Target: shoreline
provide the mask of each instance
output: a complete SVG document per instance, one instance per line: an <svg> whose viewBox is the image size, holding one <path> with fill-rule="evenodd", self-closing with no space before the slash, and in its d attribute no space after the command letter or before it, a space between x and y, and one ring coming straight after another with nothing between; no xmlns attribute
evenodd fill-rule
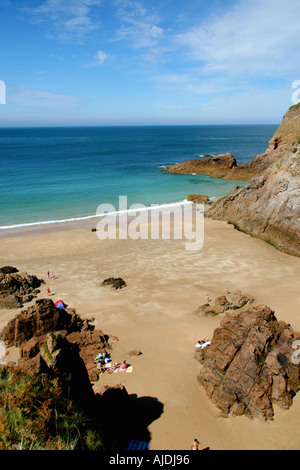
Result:
<svg viewBox="0 0 300 470"><path fill-rule="evenodd" d="M31 223L17 224L6 227L0 227L0 239L3 239L16 236L25 236L45 233L49 233L79 229L95 229L98 223L106 216L98 215L96 215L52 221L33 222ZM192 202L185 199L185 200L174 203L146 206L140 209L133 209L121 210L109 213L106 215L115 216L116 218L116 224L119 228L119 219L125 216L127 220L127 225L137 216L131 214L148 212L149 223L151 223L152 218L157 219L156 210L160 214L165 214L170 213L171 220L174 220L174 215L176 215L176 209L181 208L187 205L192 206L193 213L195 213L195 207Z"/></svg>
<svg viewBox="0 0 300 470"><path fill-rule="evenodd" d="M134 367L131 374L103 374L93 386L95 393L106 385L123 384L130 395L157 398L163 405L163 414L147 426L151 434L150 450L188 450L194 438L212 449L299 449L300 431L297 425L300 418L300 396L296 396L290 410L284 411L276 407L274 422L266 423L244 417L220 418L218 410L197 382L197 375L201 366L193 357L195 343L202 338L210 338L225 314L221 314L213 318L199 317L193 313L198 306L204 303L207 293L213 299L224 294L226 287L232 292L236 289L255 297L255 304L264 303L274 310L276 317L291 324L294 329L300 331L300 302L298 284L300 267L298 259L282 253L266 243L238 231L225 222L205 219L205 240L202 250L192 252L185 249L183 240L99 240L95 233L84 227L13 236L3 238L0 247L0 265L11 265L45 280L38 298L47 298L46 288L50 287L52 300L62 299L84 317L95 319L94 324L106 334L119 337L112 345L112 361L126 360ZM123 277L128 287L117 291L100 285L103 280L110 276ZM0 329L20 310L8 310L0 309ZM142 356L128 357L130 350L141 350ZM54 271L56 280L47 279L47 270Z"/></svg>

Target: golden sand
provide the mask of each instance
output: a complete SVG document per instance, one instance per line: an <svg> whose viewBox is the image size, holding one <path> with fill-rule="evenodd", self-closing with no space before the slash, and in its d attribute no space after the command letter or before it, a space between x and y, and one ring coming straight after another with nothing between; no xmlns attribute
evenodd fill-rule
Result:
<svg viewBox="0 0 300 470"><path fill-rule="evenodd" d="M112 361L128 360L133 368L132 373L103 374L94 385L95 393L104 385L124 384L129 394L157 398L163 405L163 414L149 425L151 435L150 450L189 450L194 438L198 438L204 447L208 446L212 449L300 449L300 396L296 396L290 410L284 411L276 407L274 422L263 422L243 417L221 418L218 410L209 400L197 381L200 364L193 358L194 346L198 339L210 338L225 314L212 318L197 316L193 313L198 306L205 303L207 294L213 299L224 294L227 287L230 292L240 290L255 298L255 304L265 304L274 310L278 320L284 320L300 332L300 259L281 253L265 243L235 230L232 226L222 222L205 219L205 244L200 251L187 251L182 240L99 240L88 226L59 231L56 226L49 231L2 238L0 244L0 266L10 265L46 280L38 297L46 297L46 287L50 288L53 301L62 299L83 317L95 318L94 325L106 334L117 336L119 340L113 343ZM123 277L128 287L116 291L100 285L107 277ZM19 311L1 309L0 314L0 330ZM130 358L127 353L135 349L142 351L142 355ZM54 273L55 279L47 279L47 270Z"/></svg>

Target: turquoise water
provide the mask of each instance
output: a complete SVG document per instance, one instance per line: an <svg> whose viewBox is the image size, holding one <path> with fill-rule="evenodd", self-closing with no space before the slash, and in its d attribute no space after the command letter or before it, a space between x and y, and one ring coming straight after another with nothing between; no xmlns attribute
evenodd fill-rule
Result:
<svg viewBox="0 0 300 470"><path fill-rule="evenodd" d="M139 203L148 206L152 204L169 204L184 200L188 194L196 193L216 197L226 194L238 182L216 179L202 175L172 175L163 172L164 166L200 156L204 154L233 153L238 163L249 162L251 158L265 151L271 138L278 126L274 125L246 126L164 126L118 127L10 128L0 128L0 227L82 218L95 215L98 205L109 202L118 210L119 196L127 196L128 205Z"/></svg>

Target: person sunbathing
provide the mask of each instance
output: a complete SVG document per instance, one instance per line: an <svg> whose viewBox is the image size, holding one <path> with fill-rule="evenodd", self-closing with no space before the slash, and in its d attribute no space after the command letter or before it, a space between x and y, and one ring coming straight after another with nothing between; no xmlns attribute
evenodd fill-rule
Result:
<svg viewBox="0 0 300 470"><path fill-rule="evenodd" d="M121 372L126 370L128 366L127 362L125 361L127 360L124 360L120 367L119 371Z"/></svg>
<svg viewBox="0 0 300 470"><path fill-rule="evenodd" d="M104 359L102 359L98 361L97 363L97 367L100 371L102 375L103 371L104 373L106 369L105 368L105 364Z"/></svg>
<svg viewBox="0 0 300 470"><path fill-rule="evenodd" d="M117 371L120 366L120 363L116 362L112 365L112 366L108 368L108 373L110 374L116 371Z"/></svg>

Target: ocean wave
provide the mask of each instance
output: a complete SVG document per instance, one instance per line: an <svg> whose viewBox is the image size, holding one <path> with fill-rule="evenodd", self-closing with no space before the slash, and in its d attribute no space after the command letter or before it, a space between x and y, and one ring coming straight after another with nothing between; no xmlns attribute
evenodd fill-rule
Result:
<svg viewBox="0 0 300 470"><path fill-rule="evenodd" d="M141 204L141 207L131 208L124 210L118 210L110 212L97 213L92 215L62 219L54 220L50 220L31 222L23 223L19 224L15 224L4 226L0 226L0 230L22 229L28 227L35 227L48 225L59 224L65 224L74 222L78 222L86 220L95 219L109 215L131 214L136 214L136 212L169 209L183 205L188 204L192 204L192 202L185 199L174 203L154 204L150 206L145 206Z"/></svg>

